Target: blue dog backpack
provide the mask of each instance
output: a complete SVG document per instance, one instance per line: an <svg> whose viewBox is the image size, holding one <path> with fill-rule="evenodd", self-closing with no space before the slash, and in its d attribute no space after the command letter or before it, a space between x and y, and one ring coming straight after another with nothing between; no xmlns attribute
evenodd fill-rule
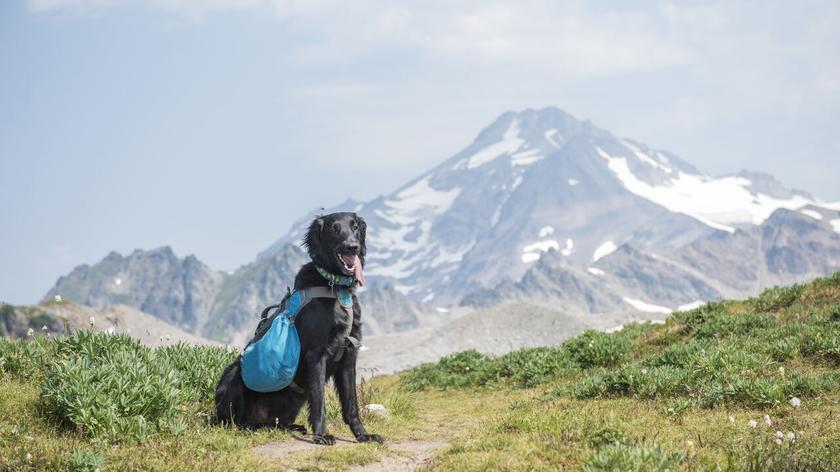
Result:
<svg viewBox="0 0 840 472"><path fill-rule="evenodd" d="M286 296L281 304L269 307L263 313L263 320L257 330L256 336L245 349L241 358L241 376L247 388L259 392L273 392L281 390L292 384L300 360L301 344L295 325L295 318L306 305L314 298L331 298L336 300L349 317L344 337L347 338L352 327L352 297L349 292L342 288L312 287L312 288L297 290ZM265 318L268 310L279 306L279 311L270 318ZM259 334L264 322L272 323L260 338ZM344 346L339 353L343 354Z"/></svg>

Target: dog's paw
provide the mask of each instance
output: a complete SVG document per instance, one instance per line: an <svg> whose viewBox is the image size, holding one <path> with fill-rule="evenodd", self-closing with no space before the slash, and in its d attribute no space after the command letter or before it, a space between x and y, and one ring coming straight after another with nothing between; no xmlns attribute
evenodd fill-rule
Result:
<svg viewBox="0 0 840 472"><path fill-rule="evenodd" d="M356 437L358 442L368 442L372 441L381 444L385 443L383 439L380 435L374 434L363 434Z"/></svg>
<svg viewBox="0 0 840 472"><path fill-rule="evenodd" d="M313 435L313 443L321 445L333 445L337 442L334 436L329 434L323 435Z"/></svg>
<svg viewBox="0 0 840 472"><path fill-rule="evenodd" d="M280 428L286 431L294 432L302 434L306 434L307 430L305 426L298 424L289 424L285 425L281 425Z"/></svg>

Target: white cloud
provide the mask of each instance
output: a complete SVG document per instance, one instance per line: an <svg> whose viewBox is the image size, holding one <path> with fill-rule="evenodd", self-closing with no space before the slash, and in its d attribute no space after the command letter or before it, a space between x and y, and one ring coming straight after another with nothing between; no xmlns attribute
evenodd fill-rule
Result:
<svg viewBox="0 0 840 472"><path fill-rule="evenodd" d="M631 12L594 11L578 2L557 2L545 0L522 2L434 2L408 6L379 1L345 2L299 2L284 0L27 0L30 10L36 12L77 8L89 10L102 10L124 6L145 6L174 11L189 17L199 17L217 11L271 8L281 19L288 20L283 26L307 34L309 39L297 47L292 62L302 66L319 66L349 63L360 56L384 49L403 48L440 59L484 65L504 65L534 69L546 69L562 76L587 77L647 70L688 63L693 60L691 51L663 39L655 15Z"/></svg>
<svg viewBox="0 0 840 472"><path fill-rule="evenodd" d="M28 7L31 11L40 12L72 8L78 8L90 10L98 10L137 5L144 5L176 11L191 16L208 13L213 11L234 10L239 10L278 3L270 0L27 0Z"/></svg>
<svg viewBox="0 0 840 472"><path fill-rule="evenodd" d="M159 9L191 19L233 11L253 11L260 16L275 15L282 38L277 41L275 58L288 78L270 99L305 111L294 114L316 113L321 132L342 137L340 152L374 168L384 160L402 166L441 160L464 145L489 120L504 110L556 105L618 133L674 150L707 171L728 172L746 166L774 172L797 149L780 150L779 139L817 144L818 136L785 137L778 132L817 119L830 123L840 107L840 9L832 1L805 5L778 3L762 5L723 1L698 4L666 3L662 5L540 0L502 1L459 1L431 0L420 3L397 3L378 0L339 1L323 0L27 0L32 12L79 9L106 12L127 5ZM774 135L777 141L752 139L749 135ZM416 135L421 129L435 136L434 141ZM759 166L748 163L755 158L763 152ZM755 142L773 144L756 151Z"/></svg>

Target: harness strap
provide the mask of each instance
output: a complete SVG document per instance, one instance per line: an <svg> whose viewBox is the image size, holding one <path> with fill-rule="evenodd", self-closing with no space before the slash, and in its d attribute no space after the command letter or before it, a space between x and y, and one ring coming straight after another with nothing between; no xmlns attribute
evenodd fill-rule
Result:
<svg viewBox="0 0 840 472"><path fill-rule="evenodd" d="M334 362L339 362L342 358L347 347L348 341L350 337L350 332L352 331L353 321L353 317L352 306L346 307L340 303L339 304L347 317L347 323L341 337L342 337L337 351L334 357Z"/></svg>
<svg viewBox="0 0 840 472"><path fill-rule="evenodd" d="M341 303L335 289L330 287L318 286L298 290L301 294L301 303L298 309L298 314L312 299L319 298L326 298L335 299L344 312L347 318L347 322L342 333L338 350L333 358L334 362L339 362L343 357L345 350L351 345L357 349L361 343L356 338L350 336L353 324L353 315L352 306L346 306Z"/></svg>

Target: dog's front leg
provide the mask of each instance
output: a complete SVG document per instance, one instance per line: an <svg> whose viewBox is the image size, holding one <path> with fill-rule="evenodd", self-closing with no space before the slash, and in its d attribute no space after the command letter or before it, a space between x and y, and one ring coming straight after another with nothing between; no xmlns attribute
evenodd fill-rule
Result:
<svg viewBox="0 0 840 472"><path fill-rule="evenodd" d="M356 364L356 349L348 349L344 356L336 374L335 379L341 405L343 420L350 428L358 442L374 441L383 444L383 439L379 435L367 433L359 418L358 405L355 386Z"/></svg>
<svg viewBox="0 0 840 472"><path fill-rule="evenodd" d="M307 372L306 381L306 389L308 394L309 406L309 421L313 434L313 440L316 444L329 445L335 444L335 438L328 433L326 424L325 403L325 399L326 359L323 352L308 351L306 355Z"/></svg>

